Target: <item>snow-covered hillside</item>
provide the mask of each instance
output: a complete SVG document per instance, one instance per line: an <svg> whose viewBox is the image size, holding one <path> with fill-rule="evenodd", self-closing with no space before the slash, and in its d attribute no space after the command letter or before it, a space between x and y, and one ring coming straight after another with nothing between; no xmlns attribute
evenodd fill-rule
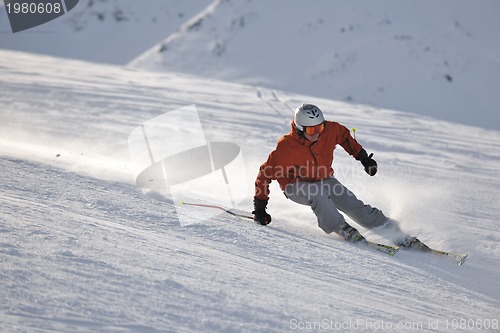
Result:
<svg viewBox="0 0 500 333"><path fill-rule="evenodd" d="M125 64L175 31L186 21L210 4L211 0L182 1L172 0L150 0L146 1L126 0L81 0L73 10L57 19L40 26L21 32L13 34L10 27L3 2L0 6L0 48L11 49L53 55L60 57L82 59L94 62L118 64Z"/></svg>
<svg viewBox="0 0 500 333"><path fill-rule="evenodd" d="M12 35L4 6L0 4L0 48L117 64L126 64L155 71L180 72L320 97L395 109L459 123L500 130L497 113L500 108L500 97L497 91L500 84L500 45L498 41L500 2L494 0L470 1L466 0L370 1L317 0L312 3L302 0L249 1L213 0L180 1L168 0L137 1L133 0L82 0L72 11L58 19L29 30Z"/></svg>
<svg viewBox="0 0 500 333"><path fill-rule="evenodd" d="M434 120L417 115L207 79L185 74L143 72L124 68L0 50L0 266L0 331L5 332L267 332L312 331L311 326L329 331L474 331L481 326L498 331L500 286L499 177L500 135L495 131ZM208 221L183 227L177 220L173 201L157 192L138 189L128 161L128 135L147 120L186 105L196 104L207 140L232 142L240 145L248 177L240 180L251 188L257 169L280 135L288 130L293 108L304 101L319 104L329 118L357 128L356 137L375 156L381 169L376 177L367 177L359 164L340 150L336 153L335 166L338 178L364 199L400 221L404 229L419 236L432 246L471 254L464 267L440 258L401 251L394 257L347 243L318 229L310 209L290 203L274 185L269 207L274 222L266 228L223 214ZM238 209L250 212L252 191ZM204 209L193 209L193 217L203 217Z"/></svg>
<svg viewBox="0 0 500 333"><path fill-rule="evenodd" d="M330 1L275 0L271 1L214 1L213 6L185 24L181 29L133 61L131 65L156 71L178 71L311 95L402 110L436 118L500 130L498 116L500 97L497 91L500 84L500 45L498 41L500 2L493 0L477 2L463 0L429 1Z"/></svg>

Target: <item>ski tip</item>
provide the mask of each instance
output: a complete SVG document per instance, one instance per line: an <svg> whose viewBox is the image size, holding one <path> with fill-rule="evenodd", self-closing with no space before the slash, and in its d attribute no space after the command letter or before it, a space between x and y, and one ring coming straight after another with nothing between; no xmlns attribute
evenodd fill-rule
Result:
<svg viewBox="0 0 500 333"><path fill-rule="evenodd" d="M459 266L463 265L465 261L468 256L468 254L463 254L465 255L459 255L455 257L456 261Z"/></svg>
<svg viewBox="0 0 500 333"><path fill-rule="evenodd" d="M186 203L184 201L180 201L180 205L184 205Z"/></svg>

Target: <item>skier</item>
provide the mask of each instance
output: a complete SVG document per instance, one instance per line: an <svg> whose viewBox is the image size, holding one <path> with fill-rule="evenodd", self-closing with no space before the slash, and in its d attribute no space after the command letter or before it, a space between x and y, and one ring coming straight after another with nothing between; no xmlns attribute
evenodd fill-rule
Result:
<svg viewBox="0 0 500 333"><path fill-rule="evenodd" d="M291 122L291 131L279 139L275 150L270 153L266 162L261 165L255 184L254 209L254 220L263 225L271 223L271 217L266 211L269 198L269 185L272 180L277 180L286 197L296 203L310 206L317 218L318 225L324 232L329 234L335 232L347 241L354 242L366 241L357 229L348 224L339 210L364 227L390 233L397 245L406 247L419 248L426 247L415 237L411 237L402 233L396 222L387 218L380 209L365 204L335 178L332 166L334 150L337 144L362 164L367 174L374 176L377 172L377 163L350 134L349 130L337 122L325 121L322 111L317 106L310 104L302 104L295 110L295 114Z"/></svg>

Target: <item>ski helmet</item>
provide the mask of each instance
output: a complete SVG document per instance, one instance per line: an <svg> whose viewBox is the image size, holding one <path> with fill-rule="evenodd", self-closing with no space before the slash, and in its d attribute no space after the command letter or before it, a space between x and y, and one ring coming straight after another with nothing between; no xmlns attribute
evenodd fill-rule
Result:
<svg viewBox="0 0 500 333"><path fill-rule="evenodd" d="M325 121L322 111L315 105L311 104L301 104L295 111L294 121L296 128L300 131L304 131L304 127L313 126L319 125Z"/></svg>

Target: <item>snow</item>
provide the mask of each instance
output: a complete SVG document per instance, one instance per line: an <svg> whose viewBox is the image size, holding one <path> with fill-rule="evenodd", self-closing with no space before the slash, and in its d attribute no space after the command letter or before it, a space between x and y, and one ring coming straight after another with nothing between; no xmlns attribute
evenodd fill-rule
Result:
<svg viewBox="0 0 500 333"><path fill-rule="evenodd" d="M303 0L246 1L210 0L185 1L165 0L93 0L80 2L73 10L59 18L41 26L15 34L11 33L4 6L0 4L0 48L47 54L61 57L131 66L158 72L179 72L313 96L410 112L437 119L500 130L497 112L500 107L500 97L496 89L500 84L500 45L498 41L500 2L493 0L472 1L462 0L431 0L407 1L387 0L382 3L369 1L316 0L313 5Z"/></svg>
<svg viewBox="0 0 500 333"><path fill-rule="evenodd" d="M0 4L0 48L10 49L92 61L124 65L133 58L138 56L146 49L151 47L170 34L175 32L181 24L210 4L210 0L183 1L169 0L151 0L147 1L125 0L93 0L87 1L81 0L71 11L57 19L37 27L13 34L11 30L4 5Z"/></svg>
<svg viewBox="0 0 500 333"><path fill-rule="evenodd" d="M0 234L0 331L5 332L247 332L328 331L476 331L482 325L498 332L500 300L499 266L500 262L498 219L500 203L500 132L433 119L418 114L332 100L179 73L156 73L117 66L0 50ZM303 102L315 103L325 111L326 117L356 128L356 137L369 152L373 152L381 170L374 178L365 175L360 164L339 148L334 160L337 177L365 201L376 206L402 223L402 227L435 248L469 253L469 260L461 267L443 258L401 251L394 258L364 247L349 244L318 229L309 208L288 202L273 182L269 209L274 221L266 228L220 212L211 220L202 220L208 208L193 208L192 215L203 221L187 226L178 223L175 202L161 192L138 188L128 154L128 138L137 126L175 109L196 104L207 142L232 142L240 146L248 179L238 180L250 189L246 199L236 208L248 215L252 208L252 189L257 170L281 134L288 131L293 108ZM386 241L377 236L364 231L372 240Z"/></svg>
<svg viewBox="0 0 500 333"><path fill-rule="evenodd" d="M158 71L176 71L314 96L412 112L439 119L500 130L497 112L500 106L497 88L500 84L500 45L498 41L500 2L492 0L485 0L478 3L462 0L429 1L401 1L387 0L381 3L365 0L355 2L326 0L311 2L297 0L278 0L271 3L264 1L214 1L214 8L188 22L180 29L132 61L131 66Z"/></svg>

